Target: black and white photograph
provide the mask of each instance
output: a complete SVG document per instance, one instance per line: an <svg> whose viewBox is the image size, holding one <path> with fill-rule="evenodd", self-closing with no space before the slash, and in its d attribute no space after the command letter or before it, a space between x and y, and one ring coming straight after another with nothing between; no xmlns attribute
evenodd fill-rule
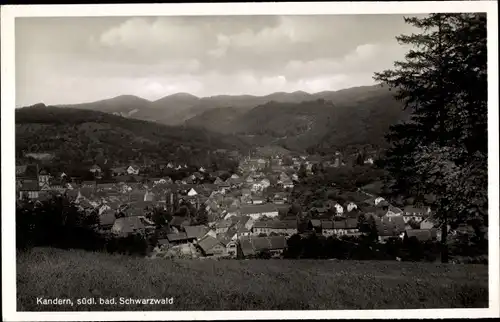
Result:
<svg viewBox="0 0 500 322"><path fill-rule="evenodd" d="M429 317L499 317L498 88L497 2L491 1L424 2L364 3L250 3L126 5L2 6L2 243L4 310L9 309L10 321L56 318L58 312L83 312L63 319L142 319L153 311L159 319L196 317L221 318L279 318L324 317L391 317Z"/></svg>

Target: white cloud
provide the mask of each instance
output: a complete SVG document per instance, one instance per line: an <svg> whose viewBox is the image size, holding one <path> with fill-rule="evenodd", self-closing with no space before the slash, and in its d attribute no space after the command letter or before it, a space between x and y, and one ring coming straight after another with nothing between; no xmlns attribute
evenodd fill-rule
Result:
<svg viewBox="0 0 500 322"><path fill-rule="evenodd" d="M394 36L414 31L406 28L401 16L345 16L316 15L312 16L237 16L205 17L71 18L55 21L50 18L16 21L16 93L19 105L32 104L43 100L47 103L74 103L97 100L124 94L130 94L154 99L176 92L188 92L201 96L224 94L242 94L265 95L275 91L311 91L333 90L372 83L372 73L391 67L395 59L401 59L408 49L397 44Z"/></svg>
<svg viewBox="0 0 500 322"><path fill-rule="evenodd" d="M105 48L119 52L121 49L123 58L132 55L132 58L137 57L152 59L156 61L163 61L172 58L198 58L201 50L207 49L210 45L212 39L208 37L202 28L179 23L175 20L161 19L132 18L124 22L118 26L110 29L101 34L99 41Z"/></svg>

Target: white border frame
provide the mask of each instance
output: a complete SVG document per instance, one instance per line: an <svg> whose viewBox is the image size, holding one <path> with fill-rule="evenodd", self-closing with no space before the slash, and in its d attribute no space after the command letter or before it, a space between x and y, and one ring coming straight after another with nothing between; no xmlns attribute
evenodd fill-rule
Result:
<svg viewBox="0 0 500 322"><path fill-rule="evenodd" d="M2 209L2 303L5 321L32 321L153 320L287 319L308 319L359 318L363 319L386 318L472 318L499 317L499 198L499 185L498 62L498 10L496 1L448 1L411 2L278 3L214 3L192 4L134 4L1 6L1 123L2 143L1 147ZM488 73L489 193L489 246L489 299L490 307L486 309L439 309L391 310L259 311L169 311L163 312L153 311L131 312L124 311L104 312L16 312L16 291L15 228L14 203L9 201L15 199L15 160L11 156L15 155L14 117L15 101L15 44L14 21L16 17L107 16L231 15L293 15L334 14L419 14L433 12L488 12Z"/></svg>

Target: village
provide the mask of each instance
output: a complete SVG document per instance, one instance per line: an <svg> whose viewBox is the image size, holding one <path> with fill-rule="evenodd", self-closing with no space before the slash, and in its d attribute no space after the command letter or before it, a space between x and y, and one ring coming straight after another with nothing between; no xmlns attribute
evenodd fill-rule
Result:
<svg viewBox="0 0 500 322"><path fill-rule="evenodd" d="M360 229L360 216L373 219L376 225L378 242L382 243L389 238L415 237L420 241L440 240L440 232L431 220L431 209L408 206L401 209L389 204L385 199L360 190L347 193L343 201L328 200L320 207L305 205L304 209L310 216L301 216L291 211L291 198L294 187L300 185L299 172L304 171L311 176L313 168L321 161L311 160L306 156L293 157L290 165L284 165L280 155L269 158L255 156L242 158L237 171L224 180L219 176L223 171L210 173L203 166L184 179L174 181L168 177L140 177L142 169L138 166L112 168L115 183L99 183L102 169L96 164L88 169L97 180L77 182L62 172L53 175L37 164L24 165L16 167L17 195L20 200L28 200L36 204L54 194L65 194L82 211L89 213L96 212L99 217L98 230L104 234L123 237L136 234L157 236L151 252L154 256L201 258L249 258L266 251L274 257L280 257L287 247L287 240L293 235L313 232L323 236L358 236L364 233ZM155 209L170 214L169 219L160 225L151 218ZM164 166L174 171L186 169L188 165L168 163ZM325 166L338 167L343 164L337 160L323 162ZM374 161L370 158L364 162L371 165ZM126 181L135 176L135 182Z"/></svg>

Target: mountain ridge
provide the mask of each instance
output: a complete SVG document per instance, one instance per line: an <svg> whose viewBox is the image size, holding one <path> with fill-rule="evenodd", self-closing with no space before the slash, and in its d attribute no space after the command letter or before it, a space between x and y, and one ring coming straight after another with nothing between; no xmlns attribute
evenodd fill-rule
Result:
<svg viewBox="0 0 500 322"><path fill-rule="evenodd" d="M280 103L285 102L294 103L320 98L331 100L340 95L354 91L357 92L370 92L379 90L380 85L372 85L370 86L361 86L335 91L326 91L315 93L308 93L304 91L282 92L276 92L261 96L251 95L219 95L203 97L198 97L188 93L177 93L165 96L157 100L152 101L133 95L122 95L112 98L88 103L76 104L54 105L60 107L64 107L95 110L110 113L115 113L118 115L156 122L169 125L179 125L192 118L210 109L222 107L230 107L248 109L273 101Z"/></svg>
<svg viewBox="0 0 500 322"><path fill-rule="evenodd" d="M313 149L326 151L351 145L362 145L367 144L382 147L387 144L384 137L391 125L407 119L408 112L403 110L402 103L394 99L393 94L385 88L373 87L359 87L348 90L344 90L334 95L330 92L321 92L298 103L269 101L248 109L227 108L223 109L219 108L206 111L186 121L186 125L192 128L203 128L216 132L227 134L238 135L257 145L268 142L279 145L291 150L302 150Z"/></svg>
<svg viewBox="0 0 500 322"><path fill-rule="evenodd" d="M291 150L306 150L312 148L325 148L353 144L367 144L385 145L384 136L391 125L406 118L401 102L395 100L388 88L379 84L368 86L361 86L333 91L323 91L312 94L302 91L272 93L264 96L242 95L220 95L205 97L198 97L188 93L178 93L166 96L156 101L151 101L132 95L121 95L110 99L89 103L66 105L56 105L56 107L100 111L128 118L150 121L171 126L184 126L191 129L202 129L225 135L235 135L252 146L258 146L269 143L282 146Z"/></svg>

